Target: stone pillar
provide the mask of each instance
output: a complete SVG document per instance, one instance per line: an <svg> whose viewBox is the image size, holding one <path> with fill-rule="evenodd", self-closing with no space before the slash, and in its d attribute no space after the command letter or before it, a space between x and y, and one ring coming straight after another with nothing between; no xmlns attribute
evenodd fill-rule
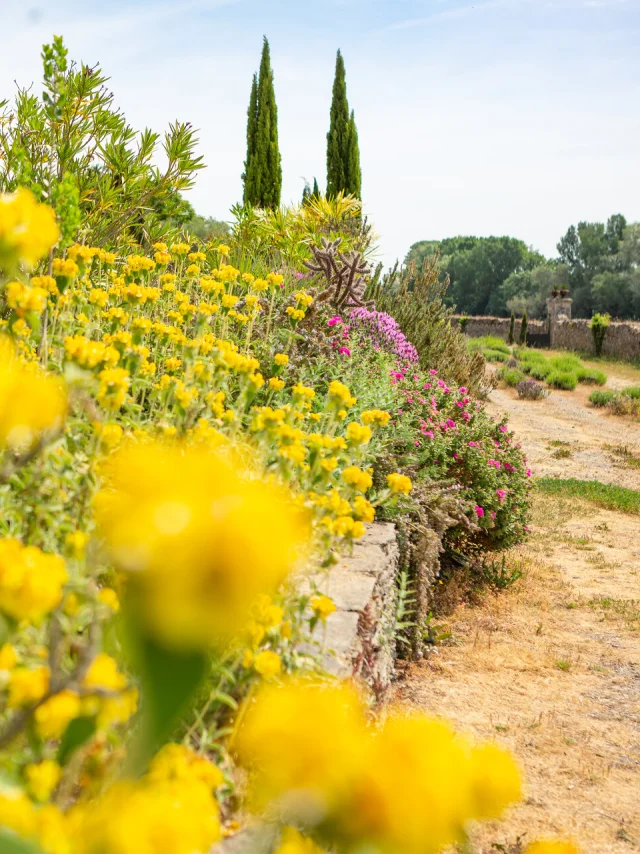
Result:
<svg viewBox="0 0 640 854"><path fill-rule="evenodd" d="M553 350L555 346L555 328L558 321L563 320L571 320L571 308L573 300L568 297L551 297L546 300L549 330L550 340L550 346Z"/></svg>

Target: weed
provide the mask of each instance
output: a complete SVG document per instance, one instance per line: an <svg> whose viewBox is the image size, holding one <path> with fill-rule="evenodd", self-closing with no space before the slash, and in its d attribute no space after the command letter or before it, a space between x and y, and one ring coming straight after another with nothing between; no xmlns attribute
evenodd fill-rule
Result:
<svg viewBox="0 0 640 854"><path fill-rule="evenodd" d="M556 459L561 459L568 458L572 457L572 453L570 449L562 448L555 451L551 456Z"/></svg>
<svg viewBox="0 0 640 854"><path fill-rule="evenodd" d="M572 665L571 662L565 659L561 659L554 662L555 667L560 670L564 672L568 672L571 668Z"/></svg>
<svg viewBox="0 0 640 854"><path fill-rule="evenodd" d="M596 480L586 481L573 478L567 479L546 478L538 478L535 489L544 494L568 498L577 498L585 500L607 509L630 513L640 513L640 492L616 485L604 484Z"/></svg>
<svg viewBox="0 0 640 854"><path fill-rule="evenodd" d="M510 587L523 577L523 572L518 566L510 567L507 564L507 556L503 555L501 559L493 558L483 558L478 570L483 584L495 590L504 590Z"/></svg>

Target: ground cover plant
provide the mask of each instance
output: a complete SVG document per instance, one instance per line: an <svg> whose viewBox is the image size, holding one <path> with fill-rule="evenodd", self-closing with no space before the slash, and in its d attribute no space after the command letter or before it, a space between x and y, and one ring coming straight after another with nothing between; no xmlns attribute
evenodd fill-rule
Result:
<svg viewBox="0 0 640 854"><path fill-rule="evenodd" d="M593 503L608 509L631 513L640 513L640 493L634 490L610 484L605 484L595 480L589 481L584 481L572 478L568 479L545 478L536 479L536 489L545 494L579 498Z"/></svg>
<svg viewBox="0 0 640 854"><path fill-rule="evenodd" d="M286 854L320 851L433 852L464 841L469 820L496 818L521 796L520 773L511 755L491 743L472 745L444 723L399 709L377 722L362 688L329 680L322 672L310 633L336 610L317 581L303 594L299 578L331 565L359 539L378 513L394 519L413 512L439 517L444 547L463 555L510 546L525 537L530 470L508 424L492 420L458 377L477 364L447 325L440 307L422 309L442 331L446 343L429 351L443 363L431 368L400 322L365 300L344 300L312 260L329 239L344 247L342 262L365 277L371 236L355 199L345 197L270 214L241 207L229 245L176 235L173 217L155 219L153 234L126 224L103 246L86 240L93 213L79 208L69 219L18 183L15 193L0 195L0 734L3 782L0 792L0 848L24 854L139 854L146 851L203 852L235 828L235 814L253 813L264 850Z"/></svg>

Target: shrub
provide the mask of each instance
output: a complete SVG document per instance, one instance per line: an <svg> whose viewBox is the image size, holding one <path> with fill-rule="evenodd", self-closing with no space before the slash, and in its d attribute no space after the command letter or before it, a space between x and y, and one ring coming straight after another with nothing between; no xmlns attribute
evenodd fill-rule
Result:
<svg viewBox="0 0 640 854"><path fill-rule="evenodd" d="M578 382L589 385L597 385L602 386L606 384L607 379L607 375L601 371L596 369L580 368L577 373Z"/></svg>
<svg viewBox="0 0 640 854"><path fill-rule="evenodd" d="M486 348L481 351L483 355L488 362L497 362L502 363L507 362L510 358L508 354L500 350L490 349Z"/></svg>
<svg viewBox="0 0 640 854"><path fill-rule="evenodd" d="M622 394L628 397L635 399L640 399L640 386L629 386L622 390Z"/></svg>
<svg viewBox="0 0 640 854"><path fill-rule="evenodd" d="M517 383L515 387L519 397L522 399L531 400L538 400L543 399L548 396L550 392L541 385L531 380L524 380Z"/></svg>
<svg viewBox="0 0 640 854"><path fill-rule="evenodd" d="M522 317L520 330L518 342L519 342L520 346L526 346L527 341L528 323L527 313L525 309Z"/></svg>
<svg viewBox="0 0 640 854"><path fill-rule="evenodd" d="M589 401L594 407L601 408L606 407L615 395L615 392L608 390L593 390L589 397Z"/></svg>
<svg viewBox="0 0 640 854"><path fill-rule="evenodd" d="M638 416L640 413L640 400L621 394L615 394L609 401L607 405L612 414L617 415L627 415Z"/></svg>
<svg viewBox="0 0 640 854"><path fill-rule="evenodd" d="M578 382L577 375L568 371L556 370L551 371L546 378L547 383L555 388L573 391L576 387Z"/></svg>
<svg viewBox="0 0 640 854"><path fill-rule="evenodd" d="M535 379L540 380L546 380L549 375L553 370L548 361L541 363L535 363L527 365L524 369Z"/></svg>
<svg viewBox="0 0 640 854"><path fill-rule="evenodd" d="M553 369L563 372L571 372L575 373L583 369L582 363L578 357L570 354L563 354L565 355L555 356L548 360Z"/></svg>
<svg viewBox="0 0 640 854"><path fill-rule="evenodd" d="M515 342L515 315L512 311L510 318L510 323L508 337L508 343L512 346Z"/></svg>
<svg viewBox="0 0 640 854"><path fill-rule="evenodd" d="M525 379L524 373L518 368L508 368L502 368L499 373L499 377L508 387L515 387L517 384Z"/></svg>
<svg viewBox="0 0 640 854"><path fill-rule="evenodd" d="M610 323L610 315L597 313L591 319L590 327L593 337L596 355L601 356L604 341L608 327Z"/></svg>

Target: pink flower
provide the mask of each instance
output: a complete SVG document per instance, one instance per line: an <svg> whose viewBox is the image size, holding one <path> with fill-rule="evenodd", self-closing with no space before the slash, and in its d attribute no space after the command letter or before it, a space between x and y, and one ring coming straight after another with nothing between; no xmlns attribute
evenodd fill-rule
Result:
<svg viewBox="0 0 640 854"><path fill-rule="evenodd" d="M475 511L478 517L480 518L485 516L485 512L483 508L480 506L475 506Z"/></svg>
<svg viewBox="0 0 640 854"><path fill-rule="evenodd" d="M344 355L351 356L351 352L349 348L345 347L340 347L339 350L339 354Z"/></svg>
<svg viewBox="0 0 640 854"><path fill-rule="evenodd" d="M495 521L497 514L495 511L490 511L490 515L492 520Z"/></svg>
<svg viewBox="0 0 640 854"><path fill-rule="evenodd" d="M499 428L500 431L503 432L503 433L508 432L508 426L506 425L501 425Z"/></svg>
<svg viewBox="0 0 640 854"><path fill-rule="evenodd" d="M438 372L434 369L430 369L429 372L430 375L435 376L436 376Z"/></svg>
<svg viewBox="0 0 640 854"><path fill-rule="evenodd" d="M447 419L446 423L447 427L451 428L455 428L455 422L451 419Z"/></svg>
<svg viewBox="0 0 640 854"><path fill-rule="evenodd" d="M526 471L526 475L529 479L530 478L532 474L532 470L531 469L527 469Z"/></svg>
<svg viewBox="0 0 640 854"><path fill-rule="evenodd" d="M434 432L432 431L425 431L423 435L431 439L434 439Z"/></svg>
<svg viewBox="0 0 640 854"><path fill-rule="evenodd" d="M468 441L468 447L477 447L478 443L474 441L470 441L469 443Z"/></svg>
<svg viewBox="0 0 640 854"><path fill-rule="evenodd" d="M496 490L496 494L498 497L501 504L505 501L506 494L505 490L499 489Z"/></svg>
<svg viewBox="0 0 640 854"><path fill-rule="evenodd" d="M469 421L471 417L470 413L466 411L464 412L463 413L463 418L465 421Z"/></svg>
<svg viewBox="0 0 640 854"><path fill-rule="evenodd" d="M460 387L458 390L460 394L464 395L467 394L467 390L468 391L466 387Z"/></svg>
<svg viewBox="0 0 640 854"><path fill-rule="evenodd" d="M423 387L423 388L428 389L432 388L431 387L431 383L425 383Z"/></svg>
<svg viewBox="0 0 640 854"><path fill-rule="evenodd" d="M332 316L328 321L328 326L331 327L341 324L343 322L341 317L339 316Z"/></svg>

